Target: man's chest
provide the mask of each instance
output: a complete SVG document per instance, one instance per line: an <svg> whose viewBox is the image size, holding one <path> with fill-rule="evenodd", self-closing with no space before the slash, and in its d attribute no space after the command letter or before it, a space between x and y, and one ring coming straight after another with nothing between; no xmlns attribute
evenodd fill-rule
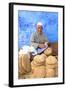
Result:
<svg viewBox="0 0 66 90"><path fill-rule="evenodd" d="M36 35L35 37L35 41L39 43L44 43L45 40L43 35Z"/></svg>

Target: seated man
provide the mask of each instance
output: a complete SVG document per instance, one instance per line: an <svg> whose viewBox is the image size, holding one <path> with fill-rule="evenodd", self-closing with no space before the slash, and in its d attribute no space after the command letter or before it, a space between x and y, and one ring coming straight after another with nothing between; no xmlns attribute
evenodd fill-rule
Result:
<svg viewBox="0 0 66 90"><path fill-rule="evenodd" d="M36 32L32 33L30 40L31 42L31 47L32 45L35 49L40 48L45 48L47 43L48 43L48 41L46 37L42 31L43 29L42 23L40 22L38 22L36 26Z"/></svg>

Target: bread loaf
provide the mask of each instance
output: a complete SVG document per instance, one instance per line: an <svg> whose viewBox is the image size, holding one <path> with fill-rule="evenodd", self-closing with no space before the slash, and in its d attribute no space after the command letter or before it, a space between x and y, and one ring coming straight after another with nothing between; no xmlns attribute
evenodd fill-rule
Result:
<svg viewBox="0 0 66 90"><path fill-rule="evenodd" d="M30 72L31 71L31 67L30 60L27 54L22 54L22 65L24 69L26 72Z"/></svg>
<svg viewBox="0 0 66 90"><path fill-rule="evenodd" d="M51 64L46 64L46 67L49 68L54 69L58 67L58 66L57 62L56 64L53 64L49 65Z"/></svg>
<svg viewBox="0 0 66 90"><path fill-rule="evenodd" d="M32 73L32 78L44 78L46 73L46 71L45 66L40 66L35 68L34 67L33 75Z"/></svg>
<svg viewBox="0 0 66 90"><path fill-rule="evenodd" d="M55 70L53 69L46 68L46 77L55 77Z"/></svg>
<svg viewBox="0 0 66 90"><path fill-rule="evenodd" d="M57 59L53 56L48 56L46 59L46 64L51 65L53 65L57 63Z"/></svg>
<svg viewBox="0 0 66 90"><path fill-rule="evenodd" d="M33 60L36 64L40 65L44 64L47 57L45 54L40 54L42 55L36 55Z"/></svg>
<svg viewBox="0 0 66 90"><path fill-rule="evenodd" d="M51 55L52 53L52 48L48 47L44 52L45 55Z"/></svg>
<svg viewBox="0 0 66 90"><path fill-rule="evenodd" d="M22 56L19 56L18 63L18 70L19 74L25 74L26 72L23 67L22 64Z"/></svg>

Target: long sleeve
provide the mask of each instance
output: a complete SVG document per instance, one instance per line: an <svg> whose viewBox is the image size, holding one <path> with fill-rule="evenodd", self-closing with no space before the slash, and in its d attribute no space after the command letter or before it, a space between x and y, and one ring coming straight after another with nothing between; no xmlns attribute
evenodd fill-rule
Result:
<svg viewBox="0 0 66 90"><path fill-rule="evenodd" d="M31 36L30 41L30 45L36 48L38 48L39 43L36 43L35 40L35 36L34 32Z"/></svg>
<svg viewBox="0 0 66 90"><path fill-rule="evenodd" d="M49 42L48 41L45 35L43 34L41 34L41 35L36 32L34 33L32 33L30 40L30 45L34 47L34 48L38 48L39 44L44 44L45 42Z"/></svg>

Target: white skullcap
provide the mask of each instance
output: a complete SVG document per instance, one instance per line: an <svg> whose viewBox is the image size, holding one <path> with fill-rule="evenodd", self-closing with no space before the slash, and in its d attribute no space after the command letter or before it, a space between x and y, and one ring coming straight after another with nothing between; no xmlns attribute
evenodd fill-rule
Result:
<svg viewBox="0 0 66 90"><path fill-rule="evenodd" d="M44 25L40 22L39 22L36 24L41 26Z"/></svg>

